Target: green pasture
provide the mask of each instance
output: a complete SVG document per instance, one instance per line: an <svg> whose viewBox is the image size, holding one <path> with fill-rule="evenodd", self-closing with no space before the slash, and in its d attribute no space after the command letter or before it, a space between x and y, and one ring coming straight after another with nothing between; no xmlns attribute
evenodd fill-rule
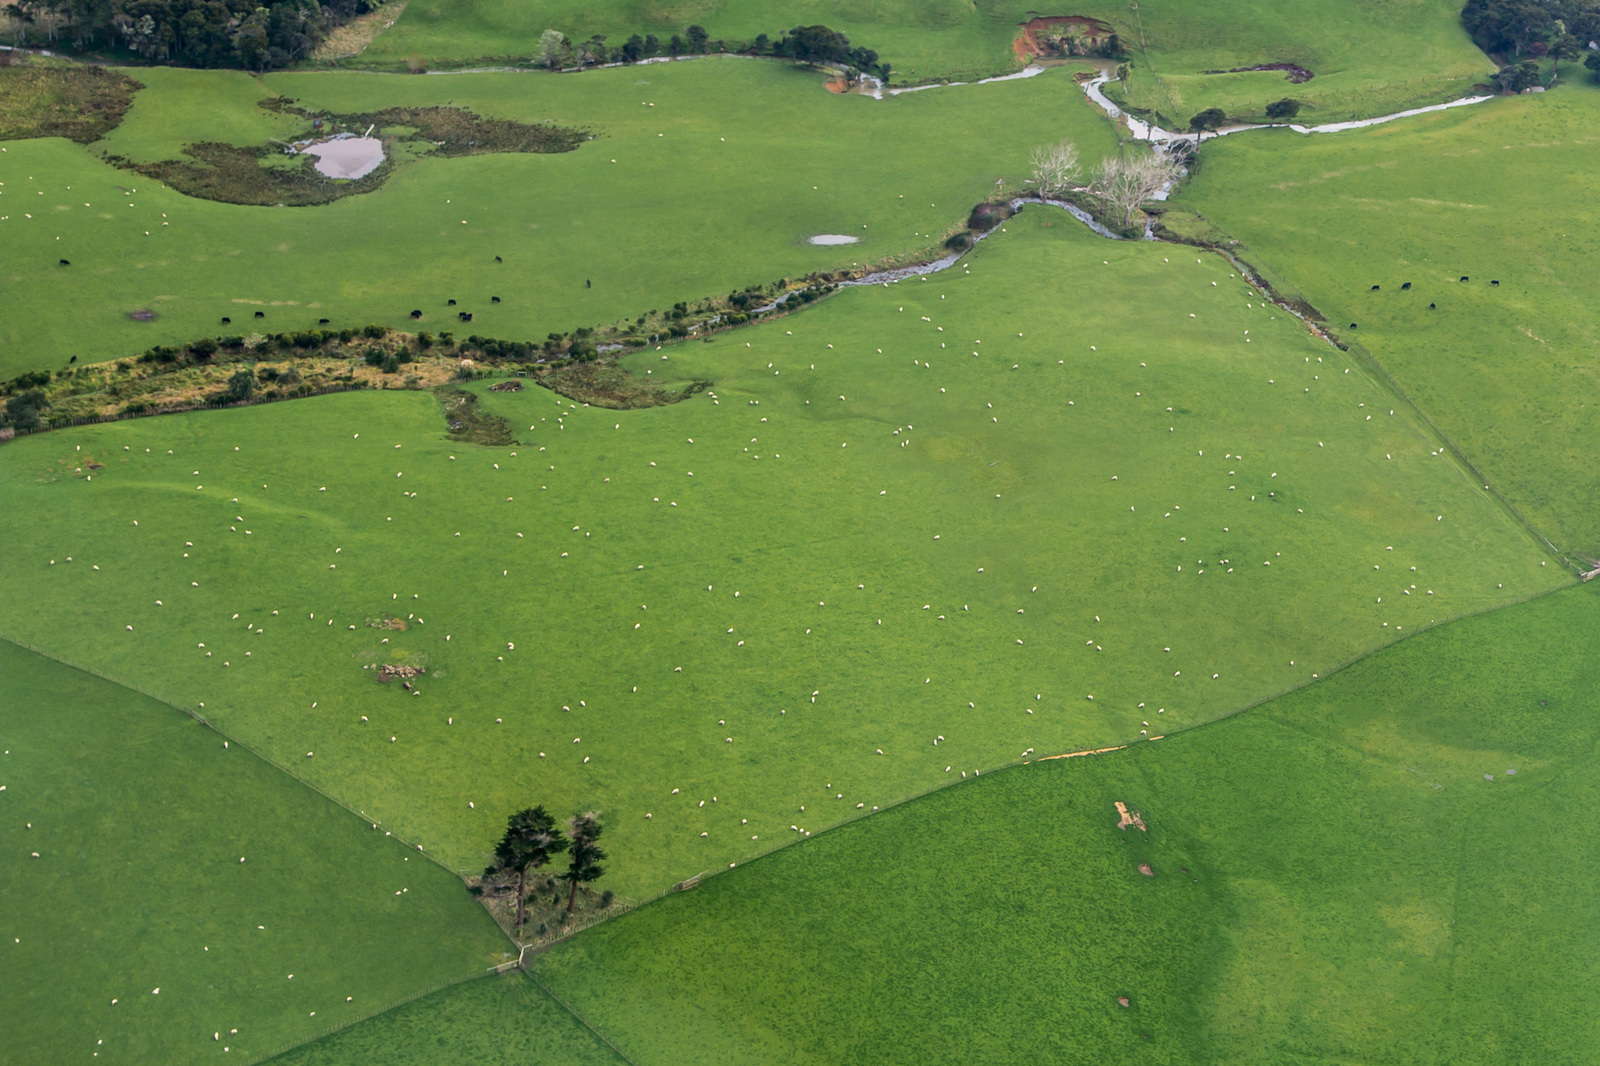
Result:
<svg viewBox="0 0 1600 1066"><path fill-rule="evenodd" d="M712 380L715 389L675 406L626 413L579 407L542 389L480 396L515 427L520 444L493 450L445 441L438 404L427 393L365 393L89 427L22 438L0 449L0 628L189 705L459 870L478 869L508 812L530 803L607 812L612 889L638 897L1020 757L1135 741L1224 716L1436 622L1520 599L1571 579L1351 360L1260 299L1220 258L1148 243L1104 241L1054 209L1030 208L942 276L844 292L796 316L630 359L645 381ZM371 665L426 665L418 696L376 682ZM408 624L403 632L368 627L390 615Z"/></svg>
<svg viewBox="0 0 1600 1066"><path fill-rule="evenodd" d="M1600 1031L1589 1005L1600 992L1595 806L1600 780L1592 762L1600 672L1586 647L1600 622L1600 599L1584 588L1422 633L1319 683L1224 722L1110 755L1042 763L982 777L760 860L586 933L536 960L535 973L635 1061L666 1064L1069 1062L1122 1063L1408 1062L1417 1063L1589 1062ZM1118 830L1117 801L1140 811L1150 831Z"/></svg>
<svg viewBox="0 0 1600 1066"><path fill-rule="evenodd" d="M1257 114L1271 101L1290 94L1307 102L1321 120L1382 113L1459 95L1494 69L1461 27L1458 0L1361 0L1332 4L1308 0L1272 4L1255 0L1155 0L1137 6L1103 0L1054 11L1039 11L1018 0L974 4L957 0L874 0L866 5L810 0L775 5L747 0L707 0L671 5L635 0L598 4L576 0L410 0L398 21L352 62L394 70L413 56L444 66L498 60L529 61L538 55L540 33L553 27L577 42L599 32L615 47L632 34L656 33L663 42L696 22L714 37L748 42L763 32L774 38L796 25L822 23L847 34L853 44L873 49L893 65L896 84L1008 74L1022 66L1012 47L1023 23L1037 15L1079 15L1100 18L1115 27L1134 66L1127 97L1135 107L1155 109L1181 122L1206 107L1221 106L1232 114ZM1202 74L1209 71L1285 62L1299 64L1316 75L1308 84L1289 85L1283 73Z"/></svg>
<svg viewBox="0 0 1600 1066"><path fill-rule="evenodd" d="M1541 95L1499 100L1359 131L1310 137L1265 131L1210 142L1197 180L1177 198L1247 245L1246 256L1287 277L1348 339L1363 344L1519 509L1562 550L1582 559L1600 556L1600 527L1593 509L1600 481L1592 456L1600 425L1593 399L1600 337L1592 310L1600 300L1600 286L1591 267L1597 250L1594 171L1589 130L1600 117L1600 91L1587 81Z"/></svg>
<svg viewBox="0 0 1600 1066"><path fill-rule="evenodd" d="M625 1061L531 980L517 970L444 989L270 1060L277 1066L433 1066L443 1063L473 1063L482 1066L611 1066Z"/></svg>
<svg viewBox="0 0 1600 1066"><path fill-rule="evenodd" d="M275 116L255 106L263 92L346 113L417 104L454 104L490 116L589 128L597 137L574 152L424 160L401 166L379 190L320 207L275 208L228 205L181 196L61 139L0 144L0 240L7 249L0 282L0 379L28 369L115 358L212 334L305 329L326 318L337 326L413 325L409 311L423 310L422 328L458 329L457 311L475 313L468 334L532 340L763 282L918 252L936 245L979 201L1026 179L1031 147L1065 136L1075 140L1089 164L1114 147L1114 132L1063 71L1021 82L920 93L883 101L826 93L819 74L780 64L729 59L562 77L534 74L409 77L368 74L279 74L258 80L227 72L157 71L105 148L141 159L177 158L187 142L212 138L245 143L283 134ZM859 245L821 248L804 242L817 232L857 235ZM131 321L126 315L144 307L158 313L155 322Z"/></svg>
<svg viewBox="0 0 1600 1066"><path fill-rule="evenodd" d="M6 1019L0 1062L193 1063L252 1059L380 1010L394 1001L444 982L480 974L511 946L453 875L248 753L162 703L0 640L0 803L6 815L0 823L0 952L0 1015Z"/></svg>

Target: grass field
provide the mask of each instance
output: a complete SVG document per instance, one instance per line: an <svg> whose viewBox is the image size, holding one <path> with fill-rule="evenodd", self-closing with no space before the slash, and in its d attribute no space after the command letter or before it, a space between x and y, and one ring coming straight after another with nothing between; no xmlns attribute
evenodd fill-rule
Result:
<svg viewBox="0 0 1600 1066"><path fill-rule="evenodd" d="M1159 110L1183 122L1205 107L1222 106L1231 113L1258 114L1266 103L1289 94L1308 102L1321 120L1382 113L1451 97L1494 70L1462 29L1457 0L1259 3L1254 0L1148 0L1133 10L1125 3L1096 2L1040 11L1019 0L990 0L981 4L944 0L874 0L866 5L810 0L775 5L744 0L709 0L673 5L627 0L598 4L573 0L412 0L395 26L376 39L355 62L390 69L415 56L447 65L493 58L527 60L537 55L540 33L553 27L577 42L599 32L615 47L633 33L656 33L663 39L699 22L714 36L749 42L762 32L774 37L794 26L820 22L848 34L853 44L872 48L894 65L894 82L965 79L1008 72L1022 65L1012 48L1021 24L1036 15L1080 15L1101 18L1117 29L1136 68L1128 90L1132 105ZM1309 83L1289 86L1281 72L1208 75L1201 73L1276 62L1297 62L1317 75Z"/></svg>
<svg viewBox="0 0 1600 1066"><path fill-rule="evenodd" d="M526 1066L611 1066L625 1061L522 973L514 971L445 989L271 1060L274 1066L431 1066L442 1063L472 1063L484 1066Z"/></svg>
<svg viewBox="0 0 1600 1066"><path fill-rule="evenodd" d="M1022 755L1115 744L1204 722L1276 693L1429 623L1518 599L1570 579L1362 372L1243 286L1220 259L1151 244L1107 242L1044 208L1024 212L950 275L845 293L783 321L633 358L642 379L712 379L715 395L634 413L576 407L543 390L482 396L517 428L522 444L492 451L444 441L437 405L427 393L358 394L72 430L19 440L0 450L1 629L149 686L213 719L462 870L478 867L506 812L531 802L608 811L614 888L636 897L814 831ZM399 657L428 665L420 698L377 684L365 667ZM367 628L390 611L412 624L403 634Z"/></svg>
<svg viewBox="0 0 1600 1066"><path fill-rule="evenodd" d="M260 93L290 95L307 106L356 113L404 105L455 104L489 116L591 129L598 139L562 155L500 155L421 161L400 168L377 192L310 209L240 207L184 197L59 140L10 143L0 158L0 238L8 250L0 275L0 300L33 311L0 316L0 379L34 368L113 358L221 332L301 330L326 317L338 326L409 324L412 308L425 311L424 328L454 328L457 309L475 313L470 333L530 340L784 277L903 255L931 247L1001 180L1022 182L1033 145L1071 136L1089 162L1115 147L1113 132L1062 71L1028 81L917 94L885 101L827 94L820 75L773 63L729 59L562 77L528 74L415 77L353 74L279 74L258 81L231 73L157 71L107 148L139 159L174 158L198 135L243 143L272 135L276 120L254 105ZM860 245L828 248L804 243L816 232L860 235ZM154 322L130 321L127 313L145 307L158 313Z"/></svg>
<svg viewBox="0 0 1600 1066"><path fill-rule="evenodd" d="M1210 143L1199 178L1178 199L1247 244L1250 256L1288 277L1336 325L1367 347L1517 506L1561 549L1585 558L1600 556L1600 529L1593 504L1600 486L1591 444L1600 434L1600 410L1595 403L1597 327L1590 310L1600 299L1600 286L1589 266L1595 256L1595 178L1588 131L1600 116L1600 90L1585 82L1539 96L1506 99L1366 130L1308 138L1286 133L1256 133Z"/></svg>
<svg viewBox="0 0 1600 1066"><path fill-rule="evenodd" d="M0 966L0 1015L6 1019L0 1062L190 1063L230 1057L247 1061L442 982L480 973L511 946L453 876L255 757L163 704L0 640L0 780L5 817L0 823L0 893L4 964Z"/></svg>
<svg viewBox="0 0 1600 1066"><path fill-rule="evenodd" d="M1600 670L1584 649L1600 621L1600 598L1585 588L1440 628L1386 649L1330 679L1225 722L1107 756L1051 762L988 775L771 856L590 932L536 960L536 973L635 1060L654 1064L1044 1062L1157 1063L1407 1062L1418 1063L1582 1062L1591 1059L1600 1025L1584 1005L1600 993L1600 905L1586 872L1596 859L1594 717ZM1140 810L1150 832L1117 831L1116 800Z"/></svg>

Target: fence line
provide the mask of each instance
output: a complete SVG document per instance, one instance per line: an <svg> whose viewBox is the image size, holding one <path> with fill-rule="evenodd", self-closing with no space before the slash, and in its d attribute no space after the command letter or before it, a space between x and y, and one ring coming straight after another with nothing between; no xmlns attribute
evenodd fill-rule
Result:
<svg viewBox="0 0 1600 1066"><path fill-rule="evenodd" d="M459 977L443 980L427 988L397 998L348 1020L331 1024L315 1034L280 1046L268 1053L245 1061L251 1065L268 1061L288 1053L297 1048L325 1038L343 1030L442 990L503 972L499 966L485 971L478 971Z"/></svg>
<svg viewBox="0 0 1600 1066"><path fill-rule="evenodd" d="M376 828L382 828L382 824L338 797L334 796L290 767L270 757L248 742L241 740L216 726L196 708L190 708L137 684L74 661L20 638L0 632L0 639L68 667L138 693L180 712L270 766L284 773L327 800ZM391 831L385 830L391 837L409 850L415 849L426 860L460 878L459 872L425 851L422 847Z"/></svg>
<svg viewBox="0 0 1600 1066"><path fill-rule="evenodd" d="M529 979L547 995L561 1006L597 1038L631 1066L638 1066L637 1062L609 1039L580 1012L546 985L533 970L525 970Z"/></svg>

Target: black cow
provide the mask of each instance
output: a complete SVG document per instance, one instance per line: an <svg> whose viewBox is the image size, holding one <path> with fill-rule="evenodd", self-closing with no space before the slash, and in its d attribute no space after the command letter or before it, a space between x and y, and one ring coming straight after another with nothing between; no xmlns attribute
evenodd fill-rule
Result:
<svg viewBox="0 0 1600 1066"><path fill-rule="evenodd" d="M1349 329L1353 330L1357 329L1357 323L1351 322Z"/></svg>
<svg viewBox="0 0 1600 1066"><path fill-rule="evenodd" d="M447 306L455 306L458 302L453 298L447 299Z"/></svg>
<svg viewBox="0 0 1600 1066"><path fill-rule="evenodd" d="M1491 280L1491 286L1499 287L1500 283L1499 280Z"/></svg>
<svg viewBox="0 0 1600 1066"><path fill-rule="evenodd" d="M1376 285L1371 286L1371 291L1380 291L1380 285Z"/></svg>
<svg viewBox="0 0 1600 1066"><path fill-rule="evenodd" d="M496 263L503 263L502 257L498 255L494 256Z"/></svg>
<svg viewBox="0 0 1600 1066"><path fill-rule="evenodd" d="M1408 281L1402 284L1401 289L1404 290L1410 290L1412 283Z"/></svg>
<svg viewBox="0 0 1600 1066"><path fill-rule="evenodd" d="M1433 310L1436 309L1436 303L1430 302L1429 306L1429 310Z"/></svg>
<svg viewBox="0 0 1600 1066"><path fill-rule="evenodd" d="M64 258L59 259L59 264L63 266L69 266L71 265L70 261Z"/></svg>
<svg viewBox="0 0 1600 1066"><path fill-rule="evenodd" d="M224 315L221 319L221 324L231 324L231 318Z"/></svg>
<svg viewBox="0 0 1600 1066"><path fill-rule="evenodd" d="M1460 276L1459 281L1464 283L1469 281L1469 276Z"/></svg>
<svg viewBox="0 0 1600 1066"><path fill-rule="evenodd" d="M254 318L258 319L262 319L265 317L264 312L260 311L254 311Z"/></svg>
<svg viewBox="0 0 1600 1066"><path fill-rule="evenodd" d="M473 314L470 312L458 312L458 319L462 322L471 322L473 319Z"/></svg>
<svg viewBox="0 0 1600 1066"><path fill-rule="evenodd" d="M497 296L491 296L491 302L495 304L501 303L501 298Z"/></svg>
<svg viewBox="0 0 1600 1066"><path fill-rule="evenodd" d="M320 325L326 325L330 323L330 319L326 318L320 318L318 321Z"/></svg>
<svg viewBox="0 0 1600 1066"><path fill-rule="evenodd" d="M413 319L419 319L423 317L423 312L419 309L415 309L410 312L410 317Z"/></svg>

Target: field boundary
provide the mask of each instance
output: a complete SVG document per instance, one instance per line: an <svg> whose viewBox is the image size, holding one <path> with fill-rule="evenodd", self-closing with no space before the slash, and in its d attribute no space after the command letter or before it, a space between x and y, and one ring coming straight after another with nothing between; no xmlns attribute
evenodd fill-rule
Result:
<svg viewBox="0 0 1600 1066"><path fill-rule="evenodd" d="M533 970L524 967L525 972L530 980L546 995L558 1004L616 1054L631 1066L640 1066L637 1062L618 1047L596 1027L580 1012L541 981Z"/></svg>
<svg viewBox="0 0 1600 1066"><path fill-rule="evenodd" d="M66 658L22 639L0 631L1 640L67 667L137 693L173 709L212 731L230 744L238 746L267 765L285 774L370 826L382 829L382 821L376 821L348 803L334 796L285 765L268 756L248 742L239 739L217 726L196 709L188 708L168 697L160 695L142 686ZM386 829L389 835L408 849L415 849L423 858L461 880L460 872L424 850L422 846Z"/></svg>

